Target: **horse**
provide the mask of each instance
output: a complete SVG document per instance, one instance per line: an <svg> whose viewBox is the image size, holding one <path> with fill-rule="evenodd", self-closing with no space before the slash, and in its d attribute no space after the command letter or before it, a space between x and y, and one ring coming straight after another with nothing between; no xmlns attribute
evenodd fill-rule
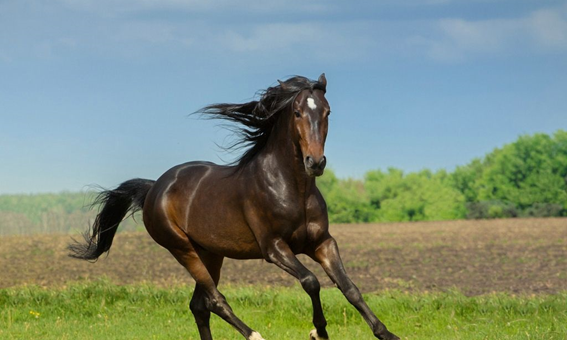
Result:
<svg viewBox="0 0 567 340"><path fill-rule="evenodd" d="M69 244L70 257L94 261L110 249L119 224L129 214L142 210L144 225L153 239L172 254L196 281L190 304L201 340L212 340L209 321L211 312L219 316L231 325L248 340L264 340L262 336L237 317L218 287L224 257L236 259L262 259L279 267L297 279L311 299L314 329L309 334L309 340L329 339L320 298L320 282L297 258L296 254L305 254L319 264L348 300L360 313L377 339L394 340L400 339L388 330L365 303L358 289L347 275L335 239L330 235L326 203L316 184L316 177L323 174L326 164L324 148L328 130L329 104L325 97L327 85L326 77L323 73L316 81L300 76L291 77L258 93L259 99L241 104L212 104L198 111L205 117L222 119L239 124L236 130L240 137L233 146L242 146L246 149L233 164L222 165L201 161L193 161L173 167L155 181L139 178L126 181L113 190L102 191L94 202L101 206L92 226L84 233L84 241Z"/></svg>

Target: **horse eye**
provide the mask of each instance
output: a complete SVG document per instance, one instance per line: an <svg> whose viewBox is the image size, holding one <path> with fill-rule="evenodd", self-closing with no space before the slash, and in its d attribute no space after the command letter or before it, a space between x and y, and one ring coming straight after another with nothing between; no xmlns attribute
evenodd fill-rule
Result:
<svg viewBox="0 0 567 340"><path fill-rule="evenodd" d="M300 112L296 110L295 112L294 110L295 117L299 118L300 116L301 118L301 113Z"/></svg>

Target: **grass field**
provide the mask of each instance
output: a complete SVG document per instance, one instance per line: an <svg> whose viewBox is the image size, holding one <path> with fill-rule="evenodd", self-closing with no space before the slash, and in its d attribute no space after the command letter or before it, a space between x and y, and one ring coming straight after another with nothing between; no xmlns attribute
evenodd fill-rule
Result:
<svg viewBox="0 0 567 340"><path fill-rule="evenodd" d="M331 231L338 241L347 270L353 280L363 291L370 306L392 331L406 339L567 339L567 218L552 219L522 219L483 221L466 221L332 226ZM65 247L70 239L69 235L0 236L0 339L199 339L188 305L192 291L192 282L182 267L144 232L118 233L110 254L94 264L67 258ZM307 339L312 328L310 302L295 280L274 266L257 260L245 261L225 260L220 288L239 317L269 340ZM373 339L371 332L359 315L330 283L318 266L301 256L302 261L317 274L323 286L322 297L332 340ZM212 318L214 339L243 339L233 329L217 317Z"/></svg>
<svg viewBox="0 0 567 340"><path fill-rule="evenodd" d="M103 280L49 290L34 286L0 290L0 339L198 339L197 331L187 307L192 291L188 287L164 288L144 284L119 286ZM457 292L409 294L397 291L385 291L379 294L366 294L365 298L386 324L404 339L567 339L567 294L535 296L513 296L501 293L474 297L467 297ZM224 292L236 313L269 340L307 339L310 328L310 304L306 295L298 288L261 288L256 287L225 287ZM370 330L358 314L337 290L326 289L321 292L332 339L373 339ZM240 335L217 317L213 315L212 326L214 339L242 339Z"/></svg>

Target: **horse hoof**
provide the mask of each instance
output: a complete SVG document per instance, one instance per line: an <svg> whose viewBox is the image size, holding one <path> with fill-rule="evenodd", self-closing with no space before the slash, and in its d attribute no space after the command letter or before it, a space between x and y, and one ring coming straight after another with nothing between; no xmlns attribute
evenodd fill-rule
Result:
<svg viewBox="0 0 567 340"><path fill-rule="evenodd" d="M386 340L400 340L400 338L394 334L393 333L389 333L386 337L383 338Z"/></svg>
<svg viewBox="0 0 567 340"><path fill-rule="evenodd" d="M249 338L249 340L265 340L259 333L255 332L253 332Z"/></svg>
<svg viewBox="0 0 567 340"><path fill-rule="evenodd" d="M309 340L329 340L328 338L324 338L319 336L316 330L317 329L315 329L311 331L309 335Z"/></svg>

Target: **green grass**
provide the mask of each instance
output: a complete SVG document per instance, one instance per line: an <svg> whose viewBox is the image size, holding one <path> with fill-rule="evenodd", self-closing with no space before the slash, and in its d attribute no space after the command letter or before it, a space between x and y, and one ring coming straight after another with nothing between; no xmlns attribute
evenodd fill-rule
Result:
<svg viewBox="0 0 567 340"><path fill-rule="evenodd" d="M0 290L0 339L199 339L188 305L192 289L186 287L160 288L150 285L117 286L102 280L94 283L77 283L62 289L44 289L35 286L4 289ZM382 293L365 295L366 301L392 331L406 339L567 339L567 294L535 296L516 296L501 294L467 297L457 292L408 294L400 292L387 291ZM269 340L307 339L309 332L312 328L310 303L305 293L299 288L226 287L222 290L237 315ZM323 303L329 325L328 330L332 339L340 340L361 339L373 339L371 332L355 309L348 304L338 290L322 290ZM212 317L212 328L215 339L244 339L217 316Z"/></svg>

